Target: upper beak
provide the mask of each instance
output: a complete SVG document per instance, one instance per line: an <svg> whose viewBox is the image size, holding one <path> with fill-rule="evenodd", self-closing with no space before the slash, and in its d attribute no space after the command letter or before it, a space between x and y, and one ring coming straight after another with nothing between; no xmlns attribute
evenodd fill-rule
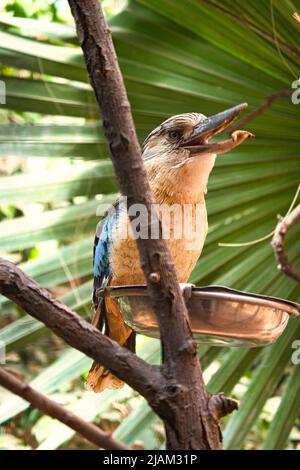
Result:
<svg viewBox="0 0 300 470"><path fill-rule="evenodd" d="M217 143L208 143L208 139L228 127L239 115L241 111L247 108L248 104L247 103L243 103L207 118L196 126L193 130L187 141L183 142L180 146L185 148L194 154L213 153L212 150L216 150L216 153L225 153L221 151L217 151ZM248 138L253 135L249 133L246 133ZM231 150L229 148L225 151Z"/></svg>

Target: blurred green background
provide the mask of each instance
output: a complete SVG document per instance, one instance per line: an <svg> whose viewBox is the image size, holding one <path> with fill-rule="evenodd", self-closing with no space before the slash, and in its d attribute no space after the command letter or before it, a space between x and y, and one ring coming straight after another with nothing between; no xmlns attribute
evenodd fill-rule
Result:
<svg viewBox="0 0 300 470"><path fill-rule="evenodd" d="M79 313L89 318L91 314L92 243L97 220L96 209L115 201L117 187L93 96L66 0L6 1L0 6L0 78L6 85L6 104L0 104L0 254L14 262ZM161 121L173 114L194 111L209 115L244 101L249 102L249 112L261 105L267 97L282 90L291 90L291 83L299 77L300 25L291 15L300 10L300 0L251 0L247 2L195 0L133 0L129 2L107 0L102 2L110 26L129 95L140 141ZM299 301L299 286L277 270L269 239L258 243L235 247L220 247L218 243L247 243L262 237L273 230L277 222L277 214L285 215L295 194L300 178L299 147L300 136L299 107L287 96L278 100L245 127L256 135L256 139L219 158L210 182L207 197L209 220L209 233L203 254L190 279L198 285L218 284L253 292L273 295ZM118 391L106 391L100 396L84 391L83 382L91 361L80 353L68 347L39 323L25 314L4 298L0 298L0 338L7 346L7 361L5 367L86 419L97 423L128 445L151 449L164 447L163 426L149 408L146 402L127 386ZM300 339L300 321L293 319L277 343L261 349L232 349L201 346L199 353L210 392L222 391L240 400L240 410L222 422L225 449L262 449L300 448L300 365L293 365L291 360L293 340ZM30 408L26 402L0 389L0 449L48 449L93 448L70 429ZM160 361L159 341L139 337L138 353L152 363ZM291 261L300 268L300 223L288 234L287 249Z"/></svg>

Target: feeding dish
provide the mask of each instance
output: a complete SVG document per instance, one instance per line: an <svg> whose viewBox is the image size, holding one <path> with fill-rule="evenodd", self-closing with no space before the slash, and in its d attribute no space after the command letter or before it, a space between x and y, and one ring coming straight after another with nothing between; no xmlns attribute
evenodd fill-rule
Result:
<svg viewBox="0 0 300 470"><path fill-rule="evenodd" d="M219 286L196 287L190 284L181 284L186 304L189 314L190 322L194 337L199 343L206 343L217 346L242 346L253 347L262 346L274 342L283 332L290 317L299 315L300 305L295 303L277 298L248 293ZM103 291L99 290L98 295L102 297L109 295L118 303L125 322L137 333L155 338L159 338L159 330L155 314L152 308L146 285L130 285L121 287L115 286L108 287Z"/></svg>

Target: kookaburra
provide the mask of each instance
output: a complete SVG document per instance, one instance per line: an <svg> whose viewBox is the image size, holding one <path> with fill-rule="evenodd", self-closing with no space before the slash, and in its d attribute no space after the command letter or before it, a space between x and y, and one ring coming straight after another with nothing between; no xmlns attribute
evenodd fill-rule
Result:
<svg viewBox="0 0 300 470"><path fill-rule="evenodd" d="M175 217L170 217L169 246L179 282L186 283L202 251L208 228L205 201L208 179L218 154L227 152L254 135L246 131L235 131L228 140L210 143L209 139L229 126L232 122L248 104L244 103L210 117L197 113L189 113L172 116L151 132L145 140L142 147L142 153L151 189L158 207L178 206L184 208L187 204L191 209L191 216L189 220L192 230L182 230L180 237L174 226ZM117 303L108 296L99 301L97 294L99 288L109 285L143 284L145 281L135 240L129 227L130 222L126 210L122 210L119 199L114 206L114 210L107 213L97 226L94 249L94 285L93 300L95 312L93 324L101 330L104 328L109 337L132 350L135 346L135 334L124 322ZM110 372L99 364L94 363L89 373L86 384L87 389L99 392L107 387L116 388L124 384ZM164 219L162 225L164 230Z"/></svg>

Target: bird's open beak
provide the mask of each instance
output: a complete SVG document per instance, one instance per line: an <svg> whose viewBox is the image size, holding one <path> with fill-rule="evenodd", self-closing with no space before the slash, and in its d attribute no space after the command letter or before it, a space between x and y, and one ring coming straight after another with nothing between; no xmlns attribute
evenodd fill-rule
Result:
<svg viewBox="0 0 300 470"><path fill-rule="evenodd" d="M254 137L254 135L246 131L236 131L231 135L231 139L225 141L208 143L208 139L211 137L227 128L239 115L241 111L248 107L248 103L242 103L229 109L207 118L196 126L187 140L180 145L182 147L189 151L192 156L215 153L216 154L225 153L240 144L249 137Z"/></svg>

